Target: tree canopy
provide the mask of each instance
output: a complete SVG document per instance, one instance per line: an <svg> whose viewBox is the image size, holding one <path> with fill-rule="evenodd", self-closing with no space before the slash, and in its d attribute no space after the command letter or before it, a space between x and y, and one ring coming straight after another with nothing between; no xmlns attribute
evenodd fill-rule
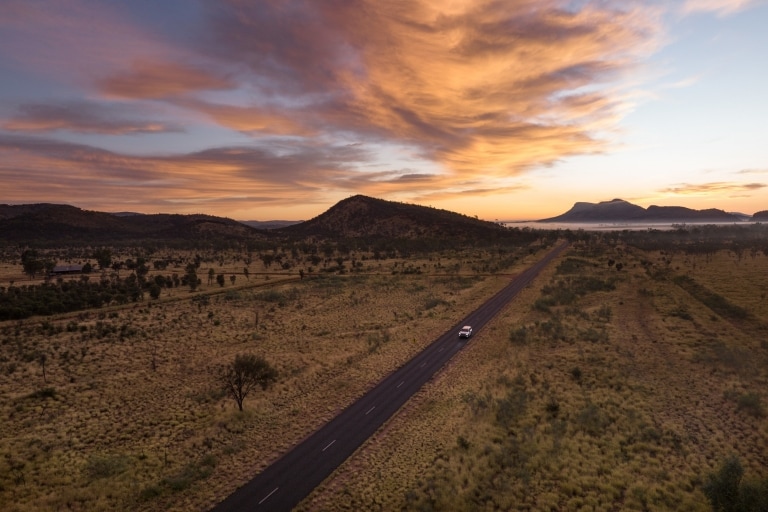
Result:
<svg viewBox="0 0 768 512"><path fill-rule="evenodd" d="M243 411L243 401L257 386L265 390L277 380L278 372L272 365L263 358L252 354L238 354L232 362L223 367L219 377L224 388L227 392L236 402L240 411Z"/></svg>

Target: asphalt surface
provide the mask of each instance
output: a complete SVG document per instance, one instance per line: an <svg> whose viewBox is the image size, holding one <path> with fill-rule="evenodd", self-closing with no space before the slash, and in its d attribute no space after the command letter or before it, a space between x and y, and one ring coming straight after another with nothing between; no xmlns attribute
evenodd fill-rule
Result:
<svg viewBox="0 0 768 512"><path fill-rule="evenodd" d="M541 260L514 278L508 285L413 358L388 376L366 394L300 443L212 509L213 512L258 511L290 511L351 455L394 414L459 351L472 339L458 339L458 330L465 325L472 325L475 335L513 298L530 283L543 268L567 246L562 244L551 251Z"/></svg>

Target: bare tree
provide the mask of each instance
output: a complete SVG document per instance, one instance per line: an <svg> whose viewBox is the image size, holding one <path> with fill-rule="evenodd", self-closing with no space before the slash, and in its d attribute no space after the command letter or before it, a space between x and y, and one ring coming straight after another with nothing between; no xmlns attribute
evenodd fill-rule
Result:
<svg viewBox="0 0 768 512"><path fill-rule="evenodd" d="M264 391L272 385L277 379L277 370L268 363L264 358L249 354L238 354L232 363L226 365L221 369L219 377L221 384L227 392L236 402L240 411L243 411L243 400L259 385Z"/></svg>

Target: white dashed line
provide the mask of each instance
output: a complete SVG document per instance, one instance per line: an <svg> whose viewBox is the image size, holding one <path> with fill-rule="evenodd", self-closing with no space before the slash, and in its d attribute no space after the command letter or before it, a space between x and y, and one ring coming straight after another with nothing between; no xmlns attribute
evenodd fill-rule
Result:
<svg viewBox="0 0 768 512"><path fill-rule="evenodd" d="M280 488L278 487L277 487L273 490L265 497L260 501L259 500L259 504L261 504L264 502Z"/></svg>
<svg viewBox="0 0 768 512"><path fill-rule="evenodd" d="M374 406L370 408L365 414L367 415L375 409L375 406Z"/></svg>
<svg viewBox="0 0 768 512"><path fill-rule="evenodd" d="M334 440L330 442L327 446L324 447L322 451L324 452L325 451L332 445L334 444L336 440L334 438Z"/></svg>

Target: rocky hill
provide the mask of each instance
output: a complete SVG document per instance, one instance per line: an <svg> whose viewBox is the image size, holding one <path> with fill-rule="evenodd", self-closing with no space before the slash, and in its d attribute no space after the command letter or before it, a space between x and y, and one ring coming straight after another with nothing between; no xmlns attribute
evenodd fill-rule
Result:
<svg viewBox="0 0 768 512"><path fill-rule="evenodd" d="M404 203L388 201L360 195L356 195L343 200L320 215L307 221L277 230L291 236L334 238L367 238L371 237L404 239L433 238L455 239L484 238L504 235L509 230L495 223L476 219L468 216L445 210Z"/></svg>
<svg viewBox="0 0 768 512"><path fill-rule="evenodd" d="M285 221L269 225L270 229L257 229L248 223L207 215L138 214L125 212L116 214L84 210L72 206L56 204L0 205L0 243L26 244L52 246L66 244L94 245L156 242L170 245L192 247L229 247L248 242L252 247L260 243L273 244L283 239L297 240L301 239L330 240L352 239L441 240L451 243L456 241L479 240L491 241L512 236L515 232L495 223L444 210L378 199L357 195L341 201L322 214L308 221L295 223Z"/></svg>
<svg viewBox="0 0 768 512"><path fill-rule="evenodd" d="M643 222L656 223L715 223L742 222L742 217L717 209L696 210L677 206L649 206L647 209L620 199L597 203L578 202L568 211L558 216L539 221L542 222L583 223L609 223L624 222L639 223Z"/></svg>

